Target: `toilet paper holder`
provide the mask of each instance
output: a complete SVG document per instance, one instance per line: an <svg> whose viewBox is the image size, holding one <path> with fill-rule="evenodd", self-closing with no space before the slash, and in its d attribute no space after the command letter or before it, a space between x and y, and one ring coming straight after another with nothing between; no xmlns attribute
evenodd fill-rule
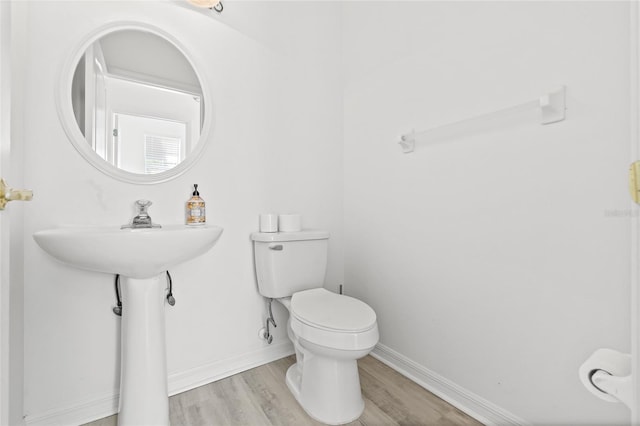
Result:
<svg viewBox="0 0 640 426"><path fill-rule="evenodd" d="M611 402L623 402L627 407L631 408L633 400L632 378L631 371L631 355L606 348L599 348L579 367L579 373L580 379L584 386L593 394L599 398Z"/></svg>

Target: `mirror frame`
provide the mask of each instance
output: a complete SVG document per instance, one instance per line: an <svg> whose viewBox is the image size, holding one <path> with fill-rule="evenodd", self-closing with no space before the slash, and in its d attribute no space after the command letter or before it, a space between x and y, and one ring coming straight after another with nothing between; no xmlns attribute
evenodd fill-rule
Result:
<svg viewBox="0 0 640 426"><path fill-rule="evenodd" d="M196 63L181 42L174 36L159 28L144 22L124 21L118 21L102 26L86 35L75 48L61 67L57 81L60 82L55 98L60 121L70 142L83 158L101 172L111 177L124 182L138 184L155 184L165 182L175 178L184 173L200 159L209 144L213 129L214 116L212 99L209 85ZM72 100L72 82L77 65L80 59L90 45L103 36L120 30L135 30L148 32L163 38L171 43L176 49L182 53L192 67L201 84L205 106L204 119L199 139L195 147L180 164L169 170L155 174L139 174L119 169L102 158L88 144L78 125L73 111Z"/></svg>

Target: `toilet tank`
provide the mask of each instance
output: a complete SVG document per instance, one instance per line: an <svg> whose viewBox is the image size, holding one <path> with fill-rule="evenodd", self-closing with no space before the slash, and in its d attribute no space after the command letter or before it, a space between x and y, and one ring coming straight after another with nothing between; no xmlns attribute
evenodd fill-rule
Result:
<svg viewBox="0 0 640 426"><path fill-rule="evenodd" d="M301 231L297 232L262 233L258 232L250 234L254 244L254 250L256 273L259 291L261 295L271 298L279 298L291 296L297 292L309 289L323 287L326 270L329 232L324 231Z"/></svg>

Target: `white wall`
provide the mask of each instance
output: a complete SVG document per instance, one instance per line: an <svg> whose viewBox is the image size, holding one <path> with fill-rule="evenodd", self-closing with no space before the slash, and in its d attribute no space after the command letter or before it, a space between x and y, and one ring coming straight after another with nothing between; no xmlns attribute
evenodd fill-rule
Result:
<svg viewBox="0 0 640 426"><path fill-rule="evenodd" d="M599 346L629 351L630 218L607 216L610 210L626 211L629 205L625 178L629 160L629 5L625 2L348 2L344 4L345 212L345 275L347 292L368 301L378 314L382 344L521 419L538 424L620 424L630 421L625 407L600 401L587 392L577 379L577 367ZM494 119L473 128L442 134L432 143L418 142L414 154L403 154L396 143L400 134L429 127L533 99L561 84L567 84L567 120L547 126L537 125L535 112Z"/></svg>
<svg viewBox="0 0 640 426"><path fill-rule="evenodd" d="M114 303L113 276L84 272L58 264L37 247L30 236L35 231L65 224L119 225L128 222L134 213L133 202L143 197L154 202L149 214L160 224L180 223L184 220L183 207L195 182L207 204L208 221L226 229L217 245L205 255L172 270L177 306L167 309L169 385L176 389L189 386L197 373L228 371L260 358L267 345L257 337L264 320L265 306L255 285L250 232L256 230L259 212L300 212L305 227L327 229L332 233L327 284L331 289L342 283L342 95L339 76L340 10L316 3L233 3L226 5L224 15L213 18L170 2L90 2L46 1L29 3L27 10L25 86L23 97L26 114L24 126L25 184L36 192L34 200L25 211L25 411L27 423L76 422L81 414L89 416L102 401L108 411L118 386L119 320L110 310ZM67 140L56 113L54 98L62 63L86 34L112 20L141 20L171 32L186 46L212 88L215 131L204 157L186 174L168 183L149 186L127 184L112 180L87 164ZM274 345L288 342L283 327L277 327ZM282 325L287 313L276 308L276 317ZM265 351L263 360L277 353Z"/></svg>

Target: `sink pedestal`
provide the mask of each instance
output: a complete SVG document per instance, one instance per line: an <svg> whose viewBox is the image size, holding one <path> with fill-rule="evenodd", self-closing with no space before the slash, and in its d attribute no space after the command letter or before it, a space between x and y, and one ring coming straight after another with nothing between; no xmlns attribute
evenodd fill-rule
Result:
<svg viewBox="0 0 640 426"><path fill-rule="evenodd" d="M160 426L169 425L169 412L166 355L165 328L166 272L151 278L139 279L120 276L120 281L123 306L121 328L121 369L120 396L118 422L119 426L136 426L149 425Z"/></svg>
<svg viewBox="0 0 640 426"><path fill-rule="evenodd" d="M110 274L121 274L120 287L122 296L120 405L118 421L119 426L169 426L169 416L165 332L165 307L166 271L181 263L203 254L213 247L223 231L221 227L213 225L205 225L194 227L183 225L170 225L160 228L124 229L117 227L67 227L36 232L33 236L42 249L61 262L81 269Z"/></svg>

